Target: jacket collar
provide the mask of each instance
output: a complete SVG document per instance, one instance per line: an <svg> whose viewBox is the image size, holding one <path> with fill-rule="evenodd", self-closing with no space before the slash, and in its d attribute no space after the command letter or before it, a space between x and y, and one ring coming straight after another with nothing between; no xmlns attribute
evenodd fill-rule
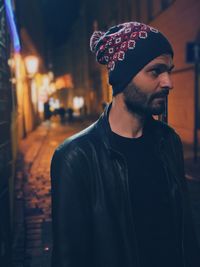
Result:
<svg viewBox="0 0 200 267"><path fill-rule="evenodd" d="M151 116L147 118L145 123L144 130L144 135L146 131L150 136L151 134L152 142L154 142L159 146L161 146L169 132L170 127L166 124L160 121L156 120ZM112 103L108 104L110 105L107 105L104 111L97 122L97 125L98 133L105 146L110 150L113 150L112 144L110 139L111 135L111 129L108 118L110 109L111 109Z"/></svg>

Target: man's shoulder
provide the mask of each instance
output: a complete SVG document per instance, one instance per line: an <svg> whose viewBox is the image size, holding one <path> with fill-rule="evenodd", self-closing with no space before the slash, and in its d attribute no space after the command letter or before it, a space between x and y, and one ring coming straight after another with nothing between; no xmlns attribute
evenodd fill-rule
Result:
<svg viewBox="0 0 200 267"><path fill-rule="evenodd" d="M181 142L180 137L179 135L173 127L166 123L159 120L154 120L154 124L156 129L161 132L162 137L167 138L169 138L178 141L176 142Z"/></svg>
<svg viewBox="0 0 200 267"><path fill-rule="evenodd" d="M156 128L164 132L165 133L173 134L177 134L173 128L168 124L162 121L158 120L154 120L154 124Z"/></svg>
<svg viewBox="0 0 200 267"><path fill-rule="evenodd" d="M89 126L81 131L64 140L57 148L56 151L56 153L61 155L65 155L69 154L69 152L80 150L84 150L84 148L88 147L90 143L94 141L96 137L96 130L95 132L97 122L95 122Z"/></svg>

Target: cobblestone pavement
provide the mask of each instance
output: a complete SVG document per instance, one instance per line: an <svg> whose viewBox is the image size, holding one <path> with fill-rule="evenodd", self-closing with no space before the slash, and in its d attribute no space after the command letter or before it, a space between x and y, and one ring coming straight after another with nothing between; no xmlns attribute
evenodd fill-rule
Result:
<svg viewBox="0 0 200 267"><path fill-rule="evenodd" d="M56 147L66 138L88 126L91 122L88 121L83 123L74 122L74 123L62 125L57 122L50 123L46 122L40 126L25 139L22 142L20 146L20 153L18 158L15 191L16 195L15 208L15 230L13 244L13 267L50 267L51 245L52 247L51 232L51 220L50 183L50 177L49 168L52 155ZM198 236L200 241L200 191L199 162L193 166L191 152L186 146L185 151L186 168L187 178L191 199L194 218Z"/></svg>

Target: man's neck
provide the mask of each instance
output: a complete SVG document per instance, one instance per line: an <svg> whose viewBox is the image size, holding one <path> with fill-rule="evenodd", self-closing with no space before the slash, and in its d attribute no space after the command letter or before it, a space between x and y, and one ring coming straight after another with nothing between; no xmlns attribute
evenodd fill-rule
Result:
<svg viewBox="0 0 200 267"><path fill-rule="evenodd" d="M127 109L125 104L124 103L122 98L117 98L113 100L111 109L109 113L109 120L110 126L112 131L121 136L131 138L137 138L141 136L142 136L143 132L144 121L144 117L137 114L130 113Z"/></svg>

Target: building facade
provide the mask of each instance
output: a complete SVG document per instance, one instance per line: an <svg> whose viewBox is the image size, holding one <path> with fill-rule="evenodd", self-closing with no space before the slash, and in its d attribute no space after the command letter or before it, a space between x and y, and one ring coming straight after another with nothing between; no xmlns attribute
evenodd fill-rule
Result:
<svg viewBox="0 0 200 267"><path fill-rule="evenodd" d="M169 38L172 43L175 53L174 60L175 68L172 73L172 77L174 85L174 90L170 93L169 100L169 124L173 126L180 135L185 143L192 143L194 138L195 104L194 94L195 86L195 71L194 64L190 64L186 62L186 48L188 42L198 42L197 37L200 30L200 22L199 18L200 10L200 1L196 0L186 1L188 0L176 0L174 1L162 1L167 5L160 6L160 11L156 13L157 12L153 9L157 7L152 6L151 21L150 21L152 25L162 30L165 35ZM159 1L150 1L154 3ZM198 89L200 93L200 88L198 88ZM200 120L199 114L197 114L199 118Z"/></svg>
<svg viewBox="0 0 200 267"><path fill-rule="evenodd" d="M13 162L12 151L12 143L11 128L13 107L12 88L11 88L9 67L7 63L10 55L10 37L8 31L6 19L6 14L4 2L0 0L0 265L4 267L10 266L10 262L9 262L11 250L11 240L10 199L10 187L12 176L12 166Z"/></svg>

